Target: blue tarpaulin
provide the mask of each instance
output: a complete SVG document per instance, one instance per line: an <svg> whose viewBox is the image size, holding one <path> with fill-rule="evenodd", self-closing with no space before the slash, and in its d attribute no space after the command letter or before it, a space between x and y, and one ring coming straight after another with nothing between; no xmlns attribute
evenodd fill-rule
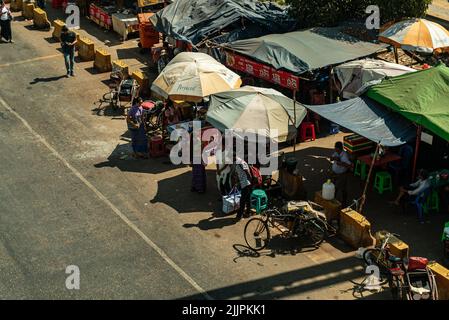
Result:
<svg viewBox="0 0 449 320"><path fill-rule="evenodd" d="M416 136L416 128L413 123L409 121L399 114L392 111L372 100L364 96L333 104L321 105L304 105L304 107L337 124L371 140L384 146L390 147L402 145L411 140Z"/></svg>

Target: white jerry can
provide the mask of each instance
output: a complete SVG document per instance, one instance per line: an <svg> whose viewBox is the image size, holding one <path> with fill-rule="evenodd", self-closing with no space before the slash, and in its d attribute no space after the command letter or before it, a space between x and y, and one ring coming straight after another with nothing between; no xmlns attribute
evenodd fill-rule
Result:
<svg viewBox="0 0 449 320"><path fill-rule="evenodd" d="M322 195L323 199L328 200L333 200L335 197L335 186L331 181L329 178L323 185L322 188Z"/></svg>

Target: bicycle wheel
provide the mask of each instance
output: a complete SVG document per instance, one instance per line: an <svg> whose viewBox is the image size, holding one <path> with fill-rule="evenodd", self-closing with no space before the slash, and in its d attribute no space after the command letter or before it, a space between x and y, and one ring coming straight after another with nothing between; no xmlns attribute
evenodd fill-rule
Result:
<svg viewBox="0 0 449 320"><path fill-rule="evenodd" d="M270 239L270 235L269 228L267 222L260 218L255 217L249 220L245 226L244 233L245 241L249 248L255 251L260 251L266 247Z"/></svg>
<svg viewBox="0 0 449 320"><path fill-rule="evenodd" d="M404 300L406 299L405 284L403 278L404 277L395 276L391 276L389 279L389 285L392 295L393 299L398 300Z"/></svg>
<svg viewBox="0 0 449 320"><path fill-rule="evenodd" d="M318 221L320 220L315 218L309 220L305 222L304 227L304 233L306 237L308 237L311 242L311 245L318 247L324 240L326 233L321 226L321 221Z"/></svg>
<svg viewBox="0 0 449 320"><path fill-rule="evenodd" d="M371 265L374 264L378 265L378 261L380 257L381 253L381 250L378 248L369 248L371 249L366 249L364 253L363 254L363 259L367 265Z"/></svg>

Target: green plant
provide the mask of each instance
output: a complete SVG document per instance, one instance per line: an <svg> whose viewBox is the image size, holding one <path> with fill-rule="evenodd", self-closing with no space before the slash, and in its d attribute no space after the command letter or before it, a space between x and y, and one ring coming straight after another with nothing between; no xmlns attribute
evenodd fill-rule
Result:
<svg viewBox="0 0 449 320"><path fill-rule="evenodd" d="M364 10L370 5L378 5L380 9L380 17L382 23L406 17L422 17L426 12L428 7L432 0L286 0L286 4L290 6L289 13L297 19L300 28L305 28L317 26L333 26L343 21L350 20L358 20L363 21L368 15Z"/></svg>

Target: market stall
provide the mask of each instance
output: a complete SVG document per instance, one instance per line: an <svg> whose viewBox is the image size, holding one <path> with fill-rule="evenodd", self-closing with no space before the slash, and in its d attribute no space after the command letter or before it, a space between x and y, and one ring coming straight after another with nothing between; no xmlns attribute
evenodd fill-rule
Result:
<svg viewBox="0 0 449 320"><path fill-rule="evenodd" d="M112 16L112 20L113 30L121 36L123 40L127 40L128 36L128 34L139 31L139 23L137 18L135 14L129 13L113 13Z"/></svg>

